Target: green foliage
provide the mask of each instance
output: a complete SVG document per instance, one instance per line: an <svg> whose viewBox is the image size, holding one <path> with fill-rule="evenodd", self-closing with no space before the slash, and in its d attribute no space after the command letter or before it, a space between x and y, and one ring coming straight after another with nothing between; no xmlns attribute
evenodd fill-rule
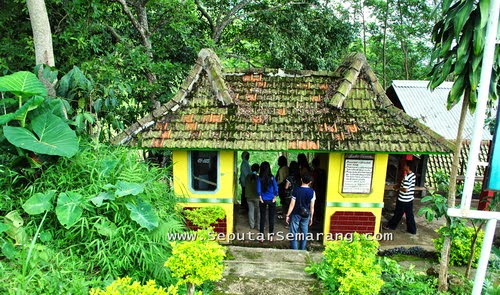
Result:
<svg viewBox="0 0 500 295"><path fill-rule="evenodd" d="M64 251L56 250L51 246L38 244L33 248L28 270L26 273L21 272L28 250L27 248L21 249L15 249L15 256L0 260L0 275L2 278L2 284L0 284L0 294L17 295L50 294L63 294L86 295L91 286L102 284L102 278L86 272L85 261L70 251Z"/></svg>
<svg viewBox="0 0 500 295"><path fill-rule="evenodd" d="M33 74L29 72L24 71L0 77L0 92L5 93L7 99L2 99L4 114L0 116L0 123L4 124L2 132L5 138L11 144L18 148L21 148L39 154L72 157L78 151L79 145L79 141L75 133L70 127L67 120L67 112L61 111L56 111L60 104L60 100L55 100L47 96L48 92L44 84ZM50 70L44 69L42 73L54 81L57 77L57 72L51 72ZM0 147L5 146L6 142L0 139ZM27 153L19 152L22 156Z"/></svg>
<svg viewBox="0 0 500 295"><path fill-rule="evenodd" d="M382 268L382 278L384 282L379 294L385 294L389 295L396 294L414 295L427 294L427 295L442 294L437 290L438 286L438 282L436 277L428 276L425 272L416 272L412 264L409 269L403 269L395 260L385 257L381 257L380 264Z"/></svg>
<svg viewBox="0 0 500 295"><path fill-rule="evenodd" d="M11 144L34 152L40 154L52 155L70 157L76 154L78 147L78 140L74 131L60 118L51 114L45 114L34 118L33 118L31 127L32 131L28 129L21 127L4 126L3 130L4 135Z"/></svg>
<svg viewBox="0 0 500 295"><path fill-rule="evenodd" d="M458 225L452 226L450 230L446 227L442 227L436 231L440 234L440 237L433 240L437 252L440 253L443 245L445 235L451 234L452 239L452 243L450 251L450 257L449 261L450 265L461 266L467 265L469 259L471 255L471 249L472 241L476 231L473 227L467 227L459 223ZM481 249L484 236L484 232L481 230L478 235L476 242L476 248ZM472 261L472 265L476 266L480 255L480 251L475 251Z"/></svg>
<svg viewBox="0 0 500 295"><path fill-rule="evenodd" d="M436 191L431 191L431 194L422 198L421 202L425 204L418 212L417 214L425 217L427 221L431 222L435 219L438 219L444 217L450 221L447 214L448 204L448 200L447 198L449 189L449 185L450 177L448 173L443 170L437 170L432 176L433 182L435 186ZM482 186L481 182L475 182L473 193L480 193ZM459 184L461 185L457 185L457 191L456 193L459 197L462 193L463 189L463 184Z"/></svg>
<svg viewBox="0 0 500 295"><path fill-rule="evenodd" d="M28 215L9 215L10 219L4 217L4 223L8 221L19 226L8 226L12 233L7 233L7 229L0 233L0 240L4 246L2 254L10 259L23 249L17 249L12 246L19 238L18 244L23 245L25 239L18 235L21 230L32 236L37 236L36 245L49 245L63 252L70 251L83 259L86 271L107 279L127 275L144 282L152 277L165 286L173 282L163 264L170 255L170 247L168 243L168 233L185 231L181 215L176 208L176 198L168 187L169 169L150 167L141 159L140 153L121 148L87 144L82 151L70 159L60 158L58 162L48 167L33 182L18 186L12 193L16 195L15 208L23 208ZM40 215L43 211L48 215L44 223ZM34 225L43 223L43 227L35 228ZM39 230L39 234L35 235L35 230Z"/></svg>
<svg viewBox="0 0 500 295"><path fill-rule="evenodd" d="M493 281L488 278L486 278L484 283L483 286L483 291L482 289L483 294L488 295L499 295L500 293L500 285L494 278Z"/></svg>
<svg viewBox="0 0 500 295"><path fill-rule="evenodd" d="M431 61L434 65L430 73L431 78L429 86L433 90L451 75L454 81L453 85L448 96L448 109L460 101L462 97L469 103L469 109L473 112L476 106L481 69L485 41L486 27L488 16L489 1L481 1L467 0L465 1L444 1L441 5L442 12L440 20L436 23L432 31L432 40L434 47L431 57ZM494 63L489 92L489 98L494 99L498 98L497 89L498 81L500 77L498 59L494 59ZM500 50L497 46L496 51L497 57Z"/></svg>
<svg viewBox="0 0 500 295"><path fill-rule="evenodd" d="M117 294L124 295L177 295L177 289L173 286L166 290L160 286L157 286L155 280L150 280L143 285L136 281L132 282L132 279L128 277L119 278L113 282L103 290L99 288L92 288L89 293L91 295L113 295Z"/></svg>
<svg viewBox="0 0 500 295"><path fill-rule="evenodd" d="M493 245L492 247L491 254L490 264L489 266L491 270L496 271L500 271L500 248Z"/></svg>
<svg viewBox="0 0 500 295"><path fill-rule="evenodd" d="M215 223L216 221L225 217L225 212L223 208L219 206L205 206L207 207L202 207L191 210L185 210L184 213L187 219L191 221L192 223L200 229L205 230L212 228L211 225Z"/></svg>
<svg viewBox="0 0 500 295"><path fill-rule="evenodd" d="M378 294L384 282L380 277L382 270L376 260L376 256L378 251L378 242L373 240L369 240L363 235L354 232L352 243L346 240L333 241L327 243L323 252L324 258L320 263L313 263L305 269L307 273L316 275L321 281L323 285L330 294Z"/></svg>
<svg viewBox="0 0 500 295"><path fill-rule="evenodd" d="M338 7L333 8L318 1L304 1L300 3L283 3L279 1L270 1L263 3L249 4L242 8L244 12L254 14L251 18L244 18L230 26L226 27L219 43L224 52L230 52L226 63L230 66L249 67L264 67L313 70L334 70L345 53L349 45L353 41L357 31L355 27L349 23L343 12ZM209 7L210 11L215 11L214 14L230 14L233 7L227 7L232 2L224 1L213 1L213 7Z"/></svg>
<svg viewBox="0 0 500 295"><path fill-rule="evenodd" d="M449 190L449 185L450 177L449 173L448 173L442 169L438 169L435 173L432 174L432 180L436 187L436 191L443 194L447 194Z"/></svg>
<svg viewBox="0 0 500 295"><path fill-rule="evenodd" d="M439 194L431 193L432 194L421 199L421 203L427 203L429 204L420 208L417 214L420 215L424 215L427 221L430 222L434 220L434 219L438 219L444 216L444 217L448 218L447 213L448 206L447 203L447 198L446 198Z"/></svg>
<svg viewBox="0 0 500 295"><path fill-rule="evenodd" d="M223 247L216 242L202 239L197 239L192 241L178 242L172 242L172 254L164 264L171 270L173 276L179 278L183 283L195 285L200 285L207 281L216 281L221 280L224 268L223 261L226 252Z"/></svg>
<svg viewBox="0 0 500 295"><path fill-rule="evenodd" d="M8 242L13 241L17 245L25 245L28 241L28 237L24 227L25 223L23 218L17 210L15 210L6 214L3 221L2 228L2 232L5 232L10 239L11 240L4 240L3 246L6 243L11 245L13 244ZM10 256L9 254L5 256Z"/></svg>
<svg viewBox="0 0 500 295"><path fill-rule="evenodd" d="M14 210L16 202L15 203L16 197L16 186L21 182L25 181L25 177L21 173L1 163L8 162L11 156L5 153L0 156L0 212L9 212Z"/></svg>
<svg viewBox="0 0 500 295"><path fill-rule="evenodd" d="M428 42L432 28L434 7L429 1L417 0L410 0L403 3L399 1L365 1L353 0L348 2L351 21L361 31L358 38L351 44L350 51L364 52L371 67L377 75L384 88L388 87L391 81L401 79L420 80L425 78L428 71L428 59L431 49Z"/></svg>

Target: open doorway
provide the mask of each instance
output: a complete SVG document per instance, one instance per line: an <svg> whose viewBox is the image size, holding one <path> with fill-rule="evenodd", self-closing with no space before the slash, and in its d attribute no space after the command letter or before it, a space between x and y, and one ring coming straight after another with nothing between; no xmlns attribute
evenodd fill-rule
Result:
<svg viewBox="0 0 500 295"><path fill-rule="evenodd" d="M326 193L328 170L328 154L308 153L301 153L306 156L309 172L315 179L311 186L315 190L317 199L315 205L315 211L313 223L309 228L309 233L311 233L311 241L307 243L310 247L321 246L323 242L323 234ZM239 182L242 160L242 150L235 153L235 176L236 180L234 212L234 234L239 238L232 242L241 245L249 245L254 244L260 246L266 246L266 243L262 244L258 243L256 237L259 232L259 224L257 220L254 227L255 228L251 228L247 209L243 209L241 197L242 193L242 187ZM289 231L288 225L286 223L286 208L284 199L276 198L276 213L274 219L274 229L275 237L273 243L267 245L272 247L285 248L289 248L289 241L286 236ZM293 162L298 162L298 152L259 152L249 151L248 165L259 164L265 161L269 162L273 176L276 177L279 169L278 159L283 155L286 159L286 165L289 166ZM266 215L265 231L266 235L268 231L268 218Z"/></svg>

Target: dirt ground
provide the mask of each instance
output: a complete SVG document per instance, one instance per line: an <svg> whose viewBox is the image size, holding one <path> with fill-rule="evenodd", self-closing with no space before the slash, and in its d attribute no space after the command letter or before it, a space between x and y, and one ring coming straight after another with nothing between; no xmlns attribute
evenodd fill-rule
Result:
<svg viewBox="0 0 500 295"><path fill-rule="evenodd" d="M284 250L289 248L289 242L282 236L289 231L283 219L276 219L274 241L265 241L261 243L250 237L255 237L258 231L249 227L246 213L239 210L239 205L235 206L235 233L239 235L245 234L249 238L235 240L228 248L231 257L226 262L225 274L222 280L218 283L214 294L221 295L274 295L297 294L317 295L322 294L318 288L318 281L311 276L304 273L303 269L309 261L318 261L322 260L323 242L319 240L308 242L308 251ZM431 253L436 253L432 240L438 236L435 230L444 224L445 220L435 220L429 223L421 216L416 215L417 234L413 235L402 231L406 229L404 218L401 225L394 231L380 231L384 233L389 233L392 237L380 241L380 251L401 248L420 247ZM426 272L439 269L439 262L433 259L407 257L409 261L403 260L397 263L406 268L412 268L416 271ZM394 208L394 201L388 197L385 201L386 207L382 212L382 222L386 222L392 216ZM318 223L309 228L311 232L316 233L322 232L323 225ZM451 267L450 270L458 274L464 274L464 267ZM415 202L415 213L423 206L418 197ZM496 242L498 247L498 235L500 231L497 224L497 238ZM472 269L470 278L473 278L476 270ZM477 205L477 200L473 200L472 208Z"/></svg>
<svg viewBox="0 0 500 295"><path fill-rule="evenodd" d="M417 234L413 235L406 232L406 226L404 217L396 230L380 230L384 238L380 241L380 249L382 250L400 247L405 247L405 248L418 246L428 251L435 251L432 240L438 237L436 230L445 224L445 219L435 220L428 222L423 216L419 216L417 213L424 204L420 203L421 198L416 198L414 202L414 209L417 226ZM275 218L275 236L272 242L267 240L261 243L256 239L258 230L249 228L247 213L240 210L239 205L235 205L235 226L234 230L236 234L243 238L232 242L233 245L240 246L257 247L284 248L289 248L289 242L286 238L286 235L289 231L284 219ZM395 201L394 197L387 196L384 200L385 206L382 211L382 223L387 222L392 216L394 211ZM323 248L323 240L316 240L308 243L308 250L321 251ZM310 227L309 231L314 234L323 232L323 223L316 222ZM494 243L497 247L500 246L500 223L497 223L497 228ZM477 208L477 199L472 200L471 208ZM278 206L277 210L278 212L282 209ZM457 200L458 205L461 200Z"/></svg>

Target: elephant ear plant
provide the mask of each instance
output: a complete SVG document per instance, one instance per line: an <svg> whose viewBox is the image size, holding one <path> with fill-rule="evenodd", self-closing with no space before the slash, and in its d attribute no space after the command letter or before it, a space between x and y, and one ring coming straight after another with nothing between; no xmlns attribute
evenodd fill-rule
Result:
<svg viewBox="0 0 500 295"><path fill-rule="evenodd" d="M33 73L24 71L1 77L0 78L0 92L2 92L2 99L1 104L5 113L0 117L0 124L4 125L2 129L4 135L8 142L16 147L39 154L53 155L57 156L72 157L78 150L78 139L75 132L71 129L66 119L56 115L54 111L54 104L48 96L47 91L44 85ZM34 112L39 108L44 111ZM7 109L15 109L7 113Z"/></svg>

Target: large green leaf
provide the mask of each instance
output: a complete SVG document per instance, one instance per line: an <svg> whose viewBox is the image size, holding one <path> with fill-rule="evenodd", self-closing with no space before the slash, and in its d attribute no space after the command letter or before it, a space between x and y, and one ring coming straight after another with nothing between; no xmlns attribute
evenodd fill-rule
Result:
<svg viewBox="0 0 500 295"><path fill-rule="evenodd" d="M140 226L149 229L147 230L152 230L158 227L159 220L157 215L152 206L148 203L144 201L140 198L137 199L137 204L127 203L126 206L130 211L130 215L131 219L137 222Z"/></svg>
<svg viewBox="0 0 500 295"><path fill-rule="evenodd" d="M21 127L3 126L4 135L10 143L18 147L42 154L63 156L67 157L71 157L77 153L79 145L77 136L74 131L60 118L52 114L44 114L37 117L32 120L32 128L35 134L27 129Z"/></svg>
<svg viewBox="0 0 500 295"><path fill-rule="evenodd" d="M83 197L79 194L74 192L68 191L70 192L60 193L58 197L56 209L56 215L60 223L68 229L78 221L81 216L83 212L82 204L83 202Z"/></svg>
<svg viewBox="0 0 500 295"><path fill-rule="evenodd" d="M0 223L0 234L7 231L9 228L9 226L4 223Z"/></svg>
<svg viewBox="0 0 500 295"><path fill-rule="evenodd" d="M27 96L39 95L42 96L47 96L47 90L43 84L38 79L34 74L26 71L22 71L9 75L0 77L0 92L11 92L18 95Z"/></svg>
<svg viewBox="0 0 500 295"><path fill-rule="evenodd" d="M9 259L14 259L19 251L17 249L12 242L8 241L5 242L4 242L1 248L1 251L3 255Z"/></svg>
<svg viewBox="0 0 500 295"><path fill-rule="evenodd" d="M115 198L114 194L111 192L100 192L97 196L89 200L96 206L99 207L103 205L104 200L114 200Z"/></svg>
<svg viewBox="0 0 500 295"><path fill-rule="evenodd" d="M119 197L130 195L137 195L143 192L144 190L144 184L139 183L135 183L122 181L118 181L116 185L116 189L115 195Z"/></svg>
<svg viewBox="0 0 500 295"><path fill-rule="evenodd" d="M26 201L22 206L25 211L29 214L31 215L35 215L43 213L46 211L50 210L52 207L51 200L55 193L55 190L50 190L45 193L37 193L35 194Z"/></svg>
<svg viewBox="0 0 500 295"><path fill-rule="evenodd" d="M117 226L112 222L108 219L104 217L99 221L101 222L96 222L94 225L97 230L98 233L104 236L110 237L114 236L117 232Z"/></svg>
<svg viewBox="0 0 500 295"><path fill-rule="evenodd" d="M14 210L5 215L4 219L4 223L9 227L6 231L8 236L15 240L16 245L24 245L28 239L28 236L23 226L24 225L24 221L18 211Z"/></svg>
<svg viewBox="0 0 500 295"><path fill-rule="evenodd" d="M14 210L5 215L4 222L4 223L8 225L12 225L15 228L19 228L23 226L24 222L23 218L21 216L18 211Z"/></svg>
<svg viewBox="0 0 500 295"><path fill-rule="evenodd" d="M31 98L30 98L27 102L13 113L10 113L0 116L0 125L3 125L15 119L20 121L22 126L26 125L25 124L26 117L29 111L36 109L44 100L44 98L40 96L35 96Z"/></svg>
<svg viewBox="0 0 500 295"><path fill-rule="evenodd" d="M68 118L69 114L70 112L71 114L71 107L68 102L64 99L58 98L47 98L36 110L32 112L32 117L37 117L35 116L41 115L45 113L51 113L61 118Z"/></svg>

